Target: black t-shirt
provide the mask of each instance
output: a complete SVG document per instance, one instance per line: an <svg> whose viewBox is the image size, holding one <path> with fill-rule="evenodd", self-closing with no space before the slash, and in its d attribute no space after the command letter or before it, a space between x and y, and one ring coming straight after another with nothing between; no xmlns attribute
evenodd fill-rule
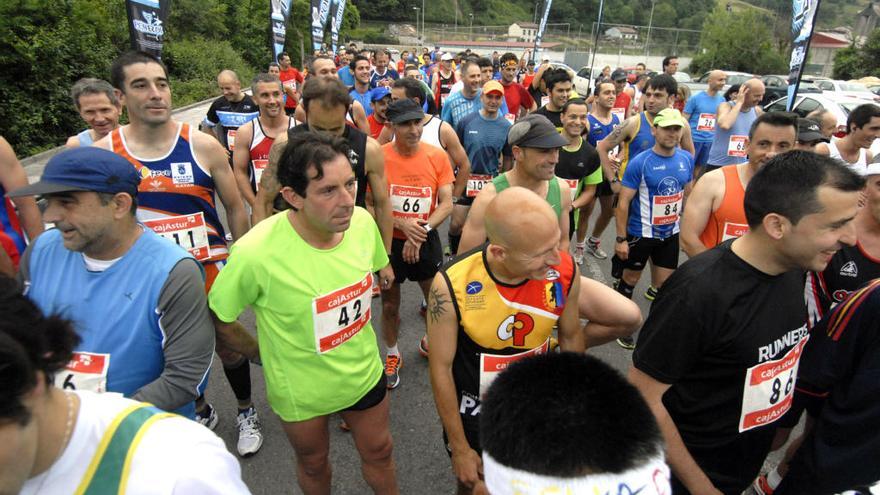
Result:
<svg viewBox="0 0 880 495"><path fill-rule="evenodd" d="M775 431L774 423L789 409L793 395L797 359L808 334L803 286L804 273L796 270L772 277L759 271L734 254L728 241L684 263L664 284L641 331L633 357L634 367L661 382L671 385L662 400L690 452L718 489L725 493L739 493L751 483L758 473L769 450Z"/></svg>
<svg viewBox="0 0 880 495"><path fill-rule="evenodd" d="M558 131L561 131L563 126L561 119L561 110L557 112L551 111L545 105L536 110L535 113L543 115L549 119L552 124L556 127Z"/></svg>
<svg viewBox="0 0 880 495"><path fill-rule="evenodd" d="M219 126L219 132L217 132L221 142L225 148L231 152L234 146L234 141L235 131L241 126L253 119L259 116L259 108L249 95L245 94L242 100L238 102L231 102L222 96L216 99L210 106L205 119L209 127L213 128Z"/></svg>
<svg viewBox="0 0 880 495"><path fill-rule="evenodd" d="M850 294L874 279L880 277L880 260L874 259L865 253L860 245L854 246L845 246L836 253L824 271L820 273L811 272L807 278L807 286L808 302L811 321L815 323L828 313L831 307L841 302Z"/></svg>
<svg viewBox="0 0 880 495"><path fill-rule="evenodd" d="M558 161L555 168L555 175L561 178L580 181L597 170L600 166L600 159L598 153L595 148L582 138L580 147L574 151L569 151L564 147L560 149Z"/></svg>

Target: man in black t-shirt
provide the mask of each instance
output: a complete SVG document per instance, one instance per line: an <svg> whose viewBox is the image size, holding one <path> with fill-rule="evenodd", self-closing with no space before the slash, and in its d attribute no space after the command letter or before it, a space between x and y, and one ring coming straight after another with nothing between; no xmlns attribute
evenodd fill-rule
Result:
<svg viewBox="0 0 880 495"><path fill-rule="evenodd" d="M577 212L583 207L591 203L595 196L597 184L601 182L600 160L595 148L581 136L588 125L587 115L588 107L584 99L577 98L566 102L562 108L561 119L563 127L561 134L570 143L560 149L559 159L555 167L556 176L564 180L568 183L571 193L572 205L569 215L570 236L575 232L576 226ZM575 256L576 261L579 265L583 259L582 251L579 256Z"/></svg>
<svg viewBox="0 0 880 495"><path fill-rule="evenodd" d="M741 493L757 475L771 446L778 420L791 406L799 359L808 337L806 305L803 298L803 270L822 271L839 248L856 243L854 223L864 179L837 161L808 152L794 151L774 157L754 176L746 190L744 204L750 231L741 238L726 242L684 263L664 284L641 331L629 378L642 392L663 430L673 477L673 493Z"/></svg>
<svg viewBox="0 0 880 495"><path fill-rule="evenodd" d="M562 108L568 100L570 96L572 88L572 80L570 74L564 69L548 69L543 75L549 97L549 101L535 112L548 118L557 129L561 131L563 126L561 118L562 112Z"/></svg>
<svg viewBox="0 0 880 495"><path fill-rule="evenodd" d="M259 116L259 108L249 95L241 91L241 84L236 73L230 70L223 70L218 76L217 83L223 94L212 103L202 124L203 128L207 128L206 132L216 137L228 152L231 164L231 158L234 147L236 130L242 125Z"/></svg>

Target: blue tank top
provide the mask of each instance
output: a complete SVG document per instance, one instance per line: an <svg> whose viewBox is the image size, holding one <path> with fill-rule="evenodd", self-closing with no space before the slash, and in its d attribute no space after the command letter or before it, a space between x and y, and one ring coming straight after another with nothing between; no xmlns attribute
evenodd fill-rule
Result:
<svg viewBox="0 0 880 495"><path fill-rule="evenodd" d="M614 127L620 124L619 116L612 114L612 119L609 124L604 124L591 114L588 114L588 120L587 141L594 147L596 147L597 143L605 138L613 131Z"/></svg>
<svg viewBox="0 0 880 495"><path fill-rule="evenodd" d="M746 154L745 147L748 141L748 135L752 124L757 118L757 113L755 107L746 112L740 112L733 126L728 131L716 126L714 139L709 153L708 162L709 165L720 166L744 163L748 161Z"/></svg>
<svg viewBox="0 0 880 495"><path fill-rule="evenodd" d="M509 155L510 149L507 143L507 137L511 124L499 113L494 120L488 120L478 111L464 117L457 127L458 137L468 156L472 174L496 176L500 168L500 157L503 151Z"/></svg>
<svg viewBox="0 0 880 495"><path fill-rule="evenodd" d="M164 369L164 334L160 325L157 310L160 294L170 272L181 261L191 256L146 228L143 233L124 256L104 272L92 272L87 270L81 253L68 250L63 245L60 233L57 229L51 229L36 239L29 260L30 284L27 295L47 314L59 314L73 322L81 341L74 351L109 355L109 365L106 376L106 390L130 397L142 387L156 380ZM194 402L175 411L187 417L194 416Z"/></svg>
<svg viewBox="0 0 880 495"><path fill-rule="evenodd" d="M632 140L622 145L621 164L618 174L618 178L622 179L624 175L627 164L631 160L644 151L653 147L655 143L655 139L651 131L652 124L647 118L647 112L641 112L639 120L639 126L636 134Z"/></svg>
<svg viewBox="0 0 880 495"><path fill-rule="evenodd" d="M14 205L9 198L5 197L6 192L2 185L0 185L0 196L3 202L0 206L0 235L0 249L4 249L12 260L14 265L17 266L21 254L23 254L26 247L26 242Z"/></svg>
<svg viewBox="0 0 880 495"><path fill-rule="evenodd" d="M87 129L77 134L77 137L81 146L84 147L91 146L94 142L92 138L90 130Z"/></svg>

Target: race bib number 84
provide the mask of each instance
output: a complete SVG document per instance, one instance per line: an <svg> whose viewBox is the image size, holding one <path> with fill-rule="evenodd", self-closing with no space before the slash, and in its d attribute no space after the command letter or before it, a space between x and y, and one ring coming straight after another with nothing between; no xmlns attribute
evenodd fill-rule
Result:
<svg viewBox="0 0 880 495"><path fill-rule="evenodd" d="M370 321L373 277L371 273L367 273L363 279L348 286L336 290L327 294L315 297L312 302L312 312L316 349L319 354L323 354L338 347L359 333L363 328Z"/></svg>
<svg viewBox="0 0 880 495"><path fill-rule="evenodd" d="M790 408L792 403L799 362L804 346L808 339L804 338L781 358L756 365L748 369L745 376L741 414L739 425L740 432L771 424L783 416Z"/></svg>

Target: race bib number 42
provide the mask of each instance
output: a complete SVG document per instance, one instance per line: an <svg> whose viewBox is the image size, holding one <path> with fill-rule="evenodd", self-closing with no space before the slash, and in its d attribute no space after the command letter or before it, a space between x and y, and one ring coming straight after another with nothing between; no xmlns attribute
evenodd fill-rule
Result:
<svg viewBox="0 0 880 495"><path fill-rule="evenodd" d="M480 358L480 372L479 376L480 390L480 397L483 397L491 384L500 372L505 370L511 363L527 357L539 355L546 353L549 348L549 338L545 342L538 347L515 354L507 355L501 355L481 353Z"/></svg>
<svg viewBox="0 0 880 495"><path fill-rule="evenodd" d="M479 193L484 188L485 184L492 180L492 175L481 175L471 174L467 182L466 195L468 197L476 197Z"/></svg>
<svg viewBox="0 0 880 495"><path fill-rule="evenodd" d="M697 124L697 131L714 131L716 124L716 114L708 113L700 113Z"/></svg>
<svg viewBox="0 0 880 495"><path fill-rule="evenodd" d="M390 189L392 212L393 216L400 218L414 218L427 220L431 211L433 195L431 187L417 187L391 184Z"/></svg>
<svg viewBox="0 0 880 495"><path fill-rule="evenodd" d="M756 365L746 371L744 383L742 408L738 431L742 432L772 423L782 417L791 407L800 356L808 339L804 338L781 358Z"/></svg>
<svg viewBox="0 0 880 495"><path fill-rule="evenodd" d="M729 145L727 155L733 157L747 157L746 147L748 143L748 136L736 135L732 135L729 141Z"/></svg>
<svg viewBox="0 0 880 495"><path fill-rule="evenodd" d="M371 273L367 273L363 279L350 285L320 296L315 297L312 302L312 312L316 349L319 354L324 354L342 345L360 332L366 324L370 322L373 277Z"/></svg>
<svg viewBox="0 0 880 495"><path fill-rule="evenodd" d="M65 390L85 390L100 393L106 392L107 372L109 368L110 354L105 354L81 352L74 352L69 362L65 368L57 372L54 378L55 387Z"/></svg>
<svg viewBox="0 0 880 495"><path fill-rule="evenodd" d="M210 259L208 236L203 212L190 215L184 215L143 221L143 224L159 235L173 242L187 250L194 257L200 261Z"/></svg>
<svg viewBox="0 0 880 495"><path fill-rule="evenodd" d="M675 194L663 196L654 196L653 200L652 215L652 225L665 225L674 224L679 218L681 212L683 197L683 191Z"/></svg>

